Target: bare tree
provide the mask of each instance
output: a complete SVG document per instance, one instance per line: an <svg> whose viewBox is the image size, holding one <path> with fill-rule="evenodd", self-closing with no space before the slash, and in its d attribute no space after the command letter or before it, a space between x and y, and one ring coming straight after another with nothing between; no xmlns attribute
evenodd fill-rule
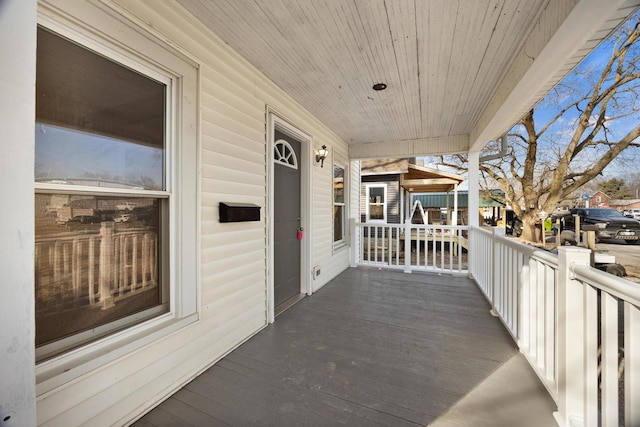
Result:
<svg viewBox="0 0 640 427"><path fill-rule="evenodd" d="M640 134L640 52L638 15L633 22L629 21L602 46L599 52L610 47L610 53L591 61L589 66L579 67L553 89L541 103L528 112L507 134L508 146L505 157L480 163L483 189L500 187L504 192L503 202L508 203L523 222L523 239L533 242L540 242L539 224L541 211L552 212L558 203L575 196L581 187L596 177L627 148L640 146L636 140ZM463 169L466 161L464 156L441 158L441 163Z"/></svg>

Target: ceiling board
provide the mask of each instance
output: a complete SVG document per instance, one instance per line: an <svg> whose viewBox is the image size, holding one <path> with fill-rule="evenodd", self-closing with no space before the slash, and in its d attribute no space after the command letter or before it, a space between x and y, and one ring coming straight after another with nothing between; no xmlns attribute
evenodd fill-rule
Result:
<svg viewBox="0 0 640 427"><path fill-rule="evenodd" d="M519 67L531 66L523 61L523 50L546 44L580 1L564 0L559 4L548 0L177 0L190 12L224 41L342 138L361 152L363 144L392 144L401 140L405 152L414 140L421 151L426 149L425 141L468 140L477 136L494 138L509 119L493 120L489 114L500 109L491 104L509 96L500 92L519 83L503 80L526 74ZM605 18L588 15L589 8L606 8L611 15L639 0L611 0L606 4L583 5L584 16L597 23L590 34L581 35L580 46L567 55L565 73L576 60L572 55L592 38L604 37L612 25L600 27ZM372 84L384 82L389 88L380 92L372 90ZM537 76L540 88L549 84L550 76ZM526 98L518 108L530 107L535 100ZM378 154L393 152L393 148L382 150L376 148ZM496 126L486 131L486 124ZM617 22L625 16L612 18ZM440 143L437 152L444 150Z"/></svg>

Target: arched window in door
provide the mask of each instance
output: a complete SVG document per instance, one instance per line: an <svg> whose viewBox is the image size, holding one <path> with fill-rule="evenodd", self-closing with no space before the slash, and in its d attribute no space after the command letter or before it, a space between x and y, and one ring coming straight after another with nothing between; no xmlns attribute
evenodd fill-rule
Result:
<svg viewBox="0 0 640 427"><path fill-rule="evenodd" d="M292 147L286 140L280 139L275 142L274 147L274 162L276 162L294 169L298 169L298 164L296 155Z"/></svg>

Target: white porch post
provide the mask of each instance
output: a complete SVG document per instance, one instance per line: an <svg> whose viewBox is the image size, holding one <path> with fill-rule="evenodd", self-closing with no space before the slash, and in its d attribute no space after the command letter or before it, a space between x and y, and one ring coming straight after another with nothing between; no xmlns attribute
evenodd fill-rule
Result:
<svg viewBox="0 0 640 427"><path fill-rule="evenodd" d="M356 227L356 218L349 218L350 242L350 267L357 267L358 262L360 261L359 258L358 244L359 240L358 230Z"/></svg>
<svg viewBox="0 0 640 427"><path fill-rule="evenodd" d="M498 317L500 316L500 309L503 307L498 307L499 301L501 301L501 283L499 283L500 276L498 273L501 265L500 252L497 242L497 237L505 237L505 229L494 227L492 230L492 240L493 260L493 264L490 268L491 274L491 284L492 288L491 295L491 303L492 307L490 311L493 316Z"/></svg>
<svg viewBox="0 0 640 427"><path fill-rule="evenodd" d="M450 191L446 191L446 224L447 226L452 225L452 219L451 215L452 213L450 207Z"/></svg>
<svg viewBox="0 0 640 427"><path fill-rule="evenodd" d="M559 260L557 300L557 351L558 411L554 415L560 427L578 425L582 425L584 410L584 372L585 368L584 353L584 347L585 333L594 331L586 331L584 321L584 288L582 284L574 279L569 269L573 265L590 265L590 250L584 248L561 246L558 249Z"/></svg>
<svg viewBox="0 0 640 427"><path fill-rule="evenodd" d="M405 264L404 273L411 273L411 220L405 222L404 227L404 258Z"/></svg>
<svg viewBox="0 0 640 427"><path fill-rule="evenodd" d="M458 184L455 184L454 189L454 203L453 216L452 223L453 227L458 225L457 221L458 217Z"/></svg>
<svg viewBox="0 0 640 427"><path fill-rule="evenodd" d="M468 156L469 169L468 172L468 222L469 228L475 227L479 227L478 215L479 205L479 151L469 151ZM469 250L468 255L468 260L469 266L474 266L474 250ZM470 242L470 248L479 247L472 241ZM469 276L472 277L473 269L469 268ZM470 233L469 238L472 239L472 233ZM490 284L492 281L492 277L489 282Z"/></svg>
<svg viewBox="0 0 640 427"><path fill-rule="evenodd" d="M400 214L399 223L401 224L405 222L404 214L405 210L404 207L405 191L406 191L401 185L400 188Z"/></svg>
<svg viewBox="0 0 640 427"><path fill-rule="evenodd" d="M468 182L469 186L468 195L468 224L472 227L478 227L479 225L478 217L479 205L479 151L472 151L468 153L469 170L468 173Z"/></svg>

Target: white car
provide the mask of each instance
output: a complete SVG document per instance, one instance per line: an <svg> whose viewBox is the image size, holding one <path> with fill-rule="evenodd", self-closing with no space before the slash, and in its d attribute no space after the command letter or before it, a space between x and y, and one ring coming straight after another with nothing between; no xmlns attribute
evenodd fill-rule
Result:
<svg viewBox="0 0 640 427"><path fill-rule="evenodd" d="M129 214L122 214L113 218L113 221L116 223L123 223L128 221L131 219L131 215Z"/></svg>

